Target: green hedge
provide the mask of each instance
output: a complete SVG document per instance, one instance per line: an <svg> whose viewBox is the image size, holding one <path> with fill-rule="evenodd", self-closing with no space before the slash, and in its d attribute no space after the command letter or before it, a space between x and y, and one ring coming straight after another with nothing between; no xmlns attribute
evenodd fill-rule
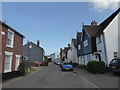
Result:
<svg viewBox="0 0 120 90"><path fill-rule="evenodd" d="M87 70L91 72L96 74L97 73L102 74L103 72L104 74L106 70L105 66L105 63L102 61L97 61L91 60L93 61L89 61L87 65Z"/></svg>

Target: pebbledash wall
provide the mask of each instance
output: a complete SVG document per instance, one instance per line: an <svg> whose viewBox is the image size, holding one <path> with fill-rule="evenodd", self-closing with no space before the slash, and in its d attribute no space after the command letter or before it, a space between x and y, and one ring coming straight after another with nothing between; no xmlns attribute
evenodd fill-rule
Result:
<svg viewBox="0 0 120 90"><path fill-rule="evenodd" d="M1 44L0 46L2 46L2 69L2 73L5 73L14 71L18 70L16 68L16 63L17 65L18 66L22 61L22 52L23 38L25 37L13 29L9 26L4 23L0 23L0 30L2 27L2 33L3 31L4 35L2 35L2 45ZM6 54L11 54L12 55L10 61L10 69L8 70L3 69L5 68L5 66ZM13 39L13 43L12 41L13 45L12 47L7 46L8 31L12 32L13 34L13 38L12 36ZM16 59L19 58L19 62L17 64L16 61Z"/></svg>

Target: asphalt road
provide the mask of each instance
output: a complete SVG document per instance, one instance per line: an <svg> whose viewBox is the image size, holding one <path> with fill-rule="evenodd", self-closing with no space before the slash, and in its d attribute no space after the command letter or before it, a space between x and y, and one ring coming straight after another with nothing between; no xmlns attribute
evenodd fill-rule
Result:
<svg viewBox="0 0 120 90"><path fill-rule="evenodd" d="M73 71L61 71L60 67L56 65L55 65L52 63L50 63L48 67L43 67L41 68L37 71L24 77L14 81L15 82L11 82L3 86L3 88L96 88L96 86L95 86L84 78L79 75L75 74L77 73Z"/></svg>

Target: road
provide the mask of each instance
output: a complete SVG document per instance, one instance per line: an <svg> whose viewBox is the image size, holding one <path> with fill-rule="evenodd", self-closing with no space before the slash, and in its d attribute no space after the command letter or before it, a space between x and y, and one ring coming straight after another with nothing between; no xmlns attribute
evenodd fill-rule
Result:
<svg viewBox="0 0 120 90"><path fill-rule="evenodd" d="M16 80L13 82L7 84L2 87L5 88L97 88L97 87L88 81L84 78L76 74L76 72L72 71L61 71L60 67L56 65L55 65L52 63L50 63L48 67L43 67L41 68L37 71L22 78L18 80Z"/></svg>

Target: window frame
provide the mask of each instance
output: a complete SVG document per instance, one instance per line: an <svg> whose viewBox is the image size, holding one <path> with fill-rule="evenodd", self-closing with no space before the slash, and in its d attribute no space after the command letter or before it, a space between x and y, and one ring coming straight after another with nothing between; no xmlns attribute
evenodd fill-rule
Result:
<svg viewBox="0 0 120 90"><path fill-rule="evenodd" d="M16 55L15 64L15 69L16 71L20 63L20 59L21 55ZM18 62L17 61L16 63L17 59L19 59Z"/></svg>
<svg viewBox="0 0 120 90"><path fill-rule="evenodd" d="M81 48L81 44L79 44L78 47L79 51Z"/></svg>
<svg viewBox="0 0 120 90"><path fill-rule="evenodd" d="M88 40L84 40L83 45L84 43L84 47L87 47L88 45Z"/></svg>
<svg viewBox="0 0 120 90"><path fill-rule="evenodd" d="M13 48L14 40L14 32L9 29L8 30L7 37L7 41L6 46L12 48ZM9 32L12 33L11 44L12 45L8 45L8 34Z"/></svg>
<svg viewBox="0 0 120 90"><path fill-rule="evenodd" d="M12 64L13 52L9 52L5 51L5 58L4 69L4 73L9 72L11 72ZM10 56L9 67L9 69L5 69L6 61L6 56Z"/></svg>

